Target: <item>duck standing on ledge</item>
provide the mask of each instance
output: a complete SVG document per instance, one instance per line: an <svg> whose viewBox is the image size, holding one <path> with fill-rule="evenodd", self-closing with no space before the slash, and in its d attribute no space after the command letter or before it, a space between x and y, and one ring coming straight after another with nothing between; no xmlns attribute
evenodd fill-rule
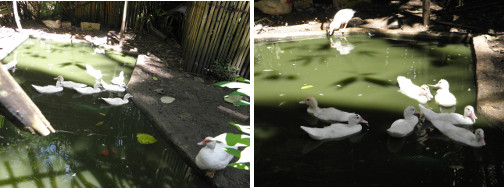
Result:
<svg viewBox="0 0 504 188"><path fill-rule="evenodd" d="M262 12L266 14L273 15L282 15L290 13L292 10L291 0L262 0L255 2L254 6Z"/></svg>
<svg viewBox="0 0 504 188"><path fill-rule="evenodd" d="M195 159L195 162L198 167L203 170L207 170L209 171L205 174L211 178L213 178L216 170L221 170L225 168L233 158L233 156L225 151L225 148L231 148L238 149L235 147L229 146L223 143L219 143L212 137L207 137L202 141L197 144L206 146L200 150Z"/></svg>
<svg viewBox="0 0 504 188"><path fill-rule="evenodd" d="M340 30L340 29L343 25L343 29L341 29L341 32L344 33L348 24L348 23L352 18L354 15L356 11L355 11L351 9L340 9L335 15L333 20L330 25L329 31L329 35L332 35L334 30Z"/></svg>

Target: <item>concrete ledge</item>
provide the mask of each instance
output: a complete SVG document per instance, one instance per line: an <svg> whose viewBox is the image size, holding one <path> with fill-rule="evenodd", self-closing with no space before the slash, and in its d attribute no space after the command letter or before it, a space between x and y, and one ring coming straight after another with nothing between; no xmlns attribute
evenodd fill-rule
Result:
<svg viewBox="0 0 504 188"><path fill-rule="evenodd" d="M477 107L480 114L492 124L500 126L499 128L503 129L504 119L504 73L503 75L504 65L500 62L496 63L493 58L497 57L497 53L490 49L487 39L488 35L481 35L473 38L473 44L476 61L476 78L478 91L477 94Z"/></svg>
<svg viewBox="0 0 504 188"><path fill-rule="evenodd" d="M209 83L202 83L202 80L189 74L170 69L166 63L154 57L142 55L140 55L129 82L127 91L133 95L133 102L137 105L162 133L165 138L170 141L180 150L182 155L187 158L188 163L198 170L203 177L205 172L200 171L195 165L194 160L201 147L196 144L208 136L216 136L224 132L240 133L236 128L226 123L232 121L246 125L250 124L217 109L220 105L235 111L240 111L247 114L249 113L249 107L236 107L223 101L223 97L231 92L231 90L210 85ZM213 180L205 176L205 178L217 187L230 187L228 188L250 187L250 172L245 170L239 170L232 167L228 167L223 170L217 171ZM169 104L161 103L160 98L163 96L154 91L159 88L165 91L164 95L174 97L175 101ZM153 79L155 75L157 80ZM232 162L238 160L235 158Z"/></svg>

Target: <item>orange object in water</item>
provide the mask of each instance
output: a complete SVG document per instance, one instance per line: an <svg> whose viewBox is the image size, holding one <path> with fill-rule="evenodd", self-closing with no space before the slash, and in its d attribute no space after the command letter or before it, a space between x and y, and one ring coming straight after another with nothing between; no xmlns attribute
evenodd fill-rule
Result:
<svg viewBox="0 0 504 188"><path fill-rule="evenodd" d="M101 155L106 156L110 154L113 154L117 153L113 151L109 151L105 150L107 151L103 151L102 150Z"/></svg>

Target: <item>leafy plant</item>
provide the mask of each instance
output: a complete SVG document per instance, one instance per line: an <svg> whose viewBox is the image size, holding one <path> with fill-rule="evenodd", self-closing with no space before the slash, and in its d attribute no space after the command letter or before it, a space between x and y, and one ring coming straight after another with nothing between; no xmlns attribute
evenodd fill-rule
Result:
<svg viewBox="0 0 504 188"><path fill-rule="evenodd" d="M214 138L217 140L230 146L246 147L242 151L232 148L226 148L226 152L230 154L239 158L239 160L235 162L228 165L229 166L244 170L249 170L250 168L249 164L252 158L253 153L250 144L250 134L251 130L249 125L242 125L236 124L232 122L228 122L237 128L245 134L224 133Z"/></svg>
<svg viewBox="0 0 504 188"><path fill-rule="evenodd" d="M157 140L152 136L148 134L142 133L137 133L137 139L139 143L144 144L152 144L157 142Z"/></svg>
<svg viewBox="0 0 504 188"><path fill-rule="evenodd" d="M234 79L239 82L235 82L225 81L212 84L217 86L224 87L233 88L233 89L237 88L239 89L235 91L225 96L224 95L224 100L235 105L250 105L250 101L243 100L243 97L249 97L252 93L252 87L250 84L250 80L241 77Z"/></svg>
<svg viewBox="0 0 504 188"><path fill-rule="evenodd" d="M217 59L211 67L211 76L215 77L216 79L221 80L228 81L235 80L239 75L237 74L238 68L233 66L230 64L228 59Z"/></svg>
<svg viewBox="0 0 504 188"><path fill-rule="evenodd" d="M4 122L5 116L0 115L0 128L3 128L4 124Z"/></svg>

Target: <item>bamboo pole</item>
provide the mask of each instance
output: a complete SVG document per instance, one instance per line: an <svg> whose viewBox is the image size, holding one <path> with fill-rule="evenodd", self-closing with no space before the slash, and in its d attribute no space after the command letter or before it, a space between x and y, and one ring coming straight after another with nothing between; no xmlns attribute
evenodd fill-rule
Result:
<svg viewBox="0 0 504 188"><path fill-rule="evenodd" d="M122 22L120 33L120 41L119 46L122 47L124 40L125 25L127 12L127 1L124 2L124 6Z"/></svg>
<svg viewBox="0 0 504 188"><path fill-rule="evenodd" d="M16 24L19 30L19 32L22 32L23 29L21 24L20 22L20 18L18 13L17 2L16 0L13 0L13 8L15 19Z"/></svg>
<svg viewBox="0 0 504 188"><path fill-rule="evenodd" d="M205 67L209 68L215 61L215 57L218 52L221 48L217 47L218 42L222 36L221 28L223 27L223 23L222 18L224 15L225 9L222 8L222 6L226 7L229 2L219 2L219 4L217 4L218 8L217 9L218 13L215 18L214 26L211 31L212 33L212 37L210 43L208 44L209 48L209 51L204 55L206 56L204 61L206 62L206 66Z"/></svg>
<svg viewBox="0 0 504 188"><path fill-rule="evenodd" d="M211 8L210 8L206 22L207 22L202 33L201 34L200 38L202 42L202 46L201 47L197 53L196 62L200 62L198 66L196 67L196 71L194 72L201 74L207 67L208 69L208 62L204 58L208 50L210 36L212 33L210 27L215 21L214 12L216 8L217 2L207 2Z"/></svg>

